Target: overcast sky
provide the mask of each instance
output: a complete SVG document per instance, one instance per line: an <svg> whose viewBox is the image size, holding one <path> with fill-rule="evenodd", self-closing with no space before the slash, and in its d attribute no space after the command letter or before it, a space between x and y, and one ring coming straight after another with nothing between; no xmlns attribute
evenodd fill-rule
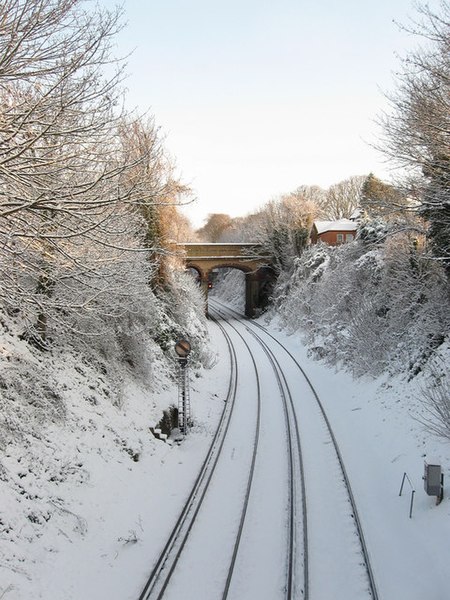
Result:
<svg viewBox="0 0 450 600"><path fill-rule="evenodd" d="M183 0L127 0L123 3L127 25L118 38L118 55L134 50L128 61L128 106L150 111L166 138L165 146L176 161L178 174L194 189L197 202L185 212L198 227L210 212L223 212L235 216L247 214L273 197L293 190L302 184L328 186L354 175L373 174L389 180L390 174L383 157L368 145L376 140L377 128L373 121L386 105L382 92L393 88L394 72L400 68L398 54L404 55L417 41L398 27L395 22L405 23L417 14L411 0ZM118 3L111 0L99 0L99 4L110 7ZM439 0L432 0L429 5L436 6Z"/></svg>

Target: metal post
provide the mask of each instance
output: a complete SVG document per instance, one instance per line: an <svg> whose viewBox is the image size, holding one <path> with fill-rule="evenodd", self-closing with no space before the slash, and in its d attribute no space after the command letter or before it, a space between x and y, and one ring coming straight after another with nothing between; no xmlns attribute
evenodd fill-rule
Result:
<svg viewBox="0 0 450 600"><path fill-rule="evenodd" d="M409 518L412 518L413 504L414 500L415 490L412 490L411 495L410 509Z"/></svg>
<svg viewBox="0 0 450 600"><path fill-rule="evenodd" d="M190 398L188 380L188 357L191 350L191 346L189 341L185 339L180 339L175 346L175 351L178 356L178 423L180 431L183 435L186 435L191 421L190 406Z"/></svg>
<svg viewBox="0 0 450 600"><path fill-rule="evenodd" d="M405 481L406 480L407 480L411 488L411 496L410 505L409 518L412 518L413 505L414 501L415 491L412 484L410 479L406 472L404 472L400 489L399 494L400 497L402 494L403 489Z"/></svg>
<svg viewBox="0 0 450 600"><path fill-rule="evenodd" d="M190 398L188 382L188 362L187 358L179 358L179 390L178 413L178 420L180 432L186 435L189 426L190 418Z"/></svg>

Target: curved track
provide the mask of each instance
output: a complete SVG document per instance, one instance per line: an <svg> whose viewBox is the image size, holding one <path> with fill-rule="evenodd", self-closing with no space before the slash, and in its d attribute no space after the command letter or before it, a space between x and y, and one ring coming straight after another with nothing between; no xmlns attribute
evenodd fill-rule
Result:
<svg viewBox="0 0 450 600"><path fill-rule="evenodd" d="M278 362L273 356L267 346L256 337L258 344L263 350L277 382L284 420L285 459L287 464L287 469L285 502L282 501L279 510L284 515L282 525L286 529L283 557L276 556L277 560L284 562L284 576L279 588L279 598L291 599L296 598L301 594L305 597L301 584L297 584L297 573L299 565L297 558L297 531L305 522L298 516L297 511L298 499L303 495L297 488L299 481L303 484L298 428L291 425L290 411L292 404L292 398L281 368ZM231 578L239 549L239 544L245 524L243 519L240 524L239 533L237 538L233 555L233 566L230 570L223 598L226 598L229 590ZM255 354L255 349L251 350L249 344L245 341L244 337L233 324L227 323L243 340L252 357L256 369ZM216 309L215 312L218 316L222 315L221 311ZM306 569L307 561L303 560L302 566ZM278 412L278 404L275 400L275 408ZM271 514L267 514L265 519L270 519ZM306 539L306 526L303 532ZM249 499L249 494L246 499L247 506ZM307 582L307 576L303 579Z"/></svg>
<svg viewBox="0 0 450 600"><path fill-rule="evenodd" d="M230 357L230 376L227 396L219 423L206 457L203 463L198 476L186 501L165 546L162 550L140 595L138 600L148 600L152 598L162 598L165 590L171 578L202 503L216 466L230 422L233 411L237 385L238 367L235 351L226 332L221 328L226 339Z"/></svg>
<svg viewBox="0 0 450 600"><path fill-rule="evenodd" d="M138 600L180 598L206 600L233 598L244 600L310 599L319 600L378 598L377 592L359 516L338 443L319 397L306 373L293 355L276 338L254 321L245 321L230 308L213 302L211 308L215 322L227 340L230 358L230 377L227 397L217 431L193 488ZM206 540L224 534L223 541L214 540L216 548L205 554L199 571L193 560ZM342 537L347 546L344 558L329 551L329 542L334 534ZM211 589L202 591L195 579L210 568L214 573L211 577ZM317 498L324 506L323 495L333 498L324 514L317 516ZM219 509L226 493L228 498L225 513L229 521L217 522L223 517ZM318 448L322 466L317 467L313 448ZM242 426L243 419L247 422L244 437ZM276 563L276 567L267 568L268 563ZM341 524L336 530L334 521Z"/></svg>
<svg viewBox="0 0 450 600"><path fill-rule="evenodd" d="M223 453L223 449L235 410L239 372L235 349L229 335L223 325L217 324L227 341L231 360L231 372L228 392L219 426L197 479L165 546L155 564L138 600L160 599L171 593L167 591L174 577L180 558L201 510L202 506L215 474L217 466ZM239 524L234 534L233 550L229 562L228 571L223 583L223 598L227 598L235 564L252 485L259 438L260 404L259 374L253 357L250 353L254 366L256 393L256 416L251 444L250 459L250 464L246 471L245 480L245 491L241 500Z"/></svg>
<svg viewBox="0 0 450 600"><path fill-rule="evenodd" d="M286 369L286 358L291 361L306 383L312 398L318 410L319 416L325 427L325 431L321 443L326 445L328 436L333 456L339 467L339 475L332 478L340 481L340 488L345 491L349 508L346 515L354 525L354 531L358 540L358 548L354 548L349 536L349 556L355 556L366 583L361 589L361 595L365 592L371 597L378 600L378 593L369 553L355 499L339 445L328 416L316 390L306 372L289 350L277 339L258 323L246 320L246 329L259 340L266 352L270 352L276 361L274 347L278 347L281 353L278 365L282 362ZM311 558L310 543L307 533L308 529L313 530L309 524L308 513L308 507L312 505L314 501L311 497L310 487L314 489L314 485L308 485L308 481L317 477L321 478L325 477L324 473L316 473L314 478L314 471L309 465L306 469L310 473L309 478L302 467L303 487L303 499L305 564L304 598L308 598L312 587L311 596L321 598L327 591L327 585L318 597L313 593L320 568L311 573L308 566ZM310 420L307 427L298 427L302 420L302 412L305 402L300 407L300 402L292 403L292 394L291 397L292 416L296 428L302 437L303 446L306 446L304 439L308 428L314 426ZM215 310L220 310L222 314L232 318L243 319L242 315L230 308L215 301L213 305ZM321 541L315 553L319 560L324 549L323 545L325 537ZM302 465L311 460L305 461L305 452L299 443L300 461ZM342 596L335 591L330 590L329 598ZM327 463L332 463L333 458L328 452ZM346 503L341 498L339 502L341 506ZM264 341L263 336L270 341L269 345ZM349 582L343 582L344 588ZM308 417L312 414L309 408ZM328 490L329 494L333 494L332 490Z"/></svg>
<svg viewBox="0 0 450 600"><path fill-rule="evenodd" d="M249 423L245 430L254 430L247 452L252 458L243 466L246 471L245 479L241 477L242 489L236 490L235 496L240 497L239 517L232 534L233 541L223 558L227 566L223 571L223 579L216 590L203 598L220 598L237 597L234 580L242 576L242 558L241 541L248 545L248 528L246 524L248 513L255 517L255 501L250 502L254 480L260 478L263 461L259 460L259 448L261 407L260 373L264 371L267 377L267 362L262 368L260 364L261 354L258 350L255 357L255 349L250 347L254 340L248 340L232 325L217 323L228 342L232 367L228 396L226 404L227 409L222 416L220 426L198 478L182 512L140 596L140 600L177 597L177 587L172 586L173 580L178 580L179 562L198 517L202 512L202 505L210 487L214 486L216 468L221 459L223 448L229 435L229 428L235 411L239 374L239 368L236 355L237 336L241 340L241 350L245 348L253 366L257 403L252 415L254 423ZM273 598L294 598L294 532L296 502L293 496L295 478L292 471L296 462L291 436L286 436L281 432L289 441L290 450L289 465L289 492L287 502L284 501L284 489L280 499L279 518L281 524L279 528L286 558L280 568L281 576ZM247 404L248 390L245 381L241 393L241 404ZM286 431L290 429L290 420L285 408L284 422ZM281 377L277 374L281 397L285 394ZM266 415L265 422L266 430L270 425ZM234 332L234 342L230 337L230 330ZM270 521L270 515L266 515L265 519ZM285 528L290 531L289 535L284 532ZM271 450L266 444L266 453ZM260 474L255 478L255 470ZM272 368L276 364L271 360ZM261 483L255 485L261 489Z"/></svg>

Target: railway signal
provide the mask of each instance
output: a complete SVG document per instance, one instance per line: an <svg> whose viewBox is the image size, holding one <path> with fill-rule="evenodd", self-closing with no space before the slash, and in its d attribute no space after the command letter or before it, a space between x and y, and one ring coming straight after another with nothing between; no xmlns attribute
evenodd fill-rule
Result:
<svg viewBox="0 0 450 600"><path fill-rule="evenodd" d="M175 351L178 357L178 424L180 431L183 435L187 434L190 421L190 398L188 372L188 358L191 351L191 345L189 341L185 339L179 339L175 345Z"/></svg>

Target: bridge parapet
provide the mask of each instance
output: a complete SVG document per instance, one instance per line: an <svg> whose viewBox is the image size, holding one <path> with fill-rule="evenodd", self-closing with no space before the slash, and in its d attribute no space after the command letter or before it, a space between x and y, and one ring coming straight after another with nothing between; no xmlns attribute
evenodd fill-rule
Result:
<svg viewBox="0 0 450 600"><path fill-rule="evenodd" d="M261 244L255 243L186 243L177 245L179 249L185 251L186 259L197 258L208 259L217 257L222 258L259 258L258 250L262 250Z"/></svg>

